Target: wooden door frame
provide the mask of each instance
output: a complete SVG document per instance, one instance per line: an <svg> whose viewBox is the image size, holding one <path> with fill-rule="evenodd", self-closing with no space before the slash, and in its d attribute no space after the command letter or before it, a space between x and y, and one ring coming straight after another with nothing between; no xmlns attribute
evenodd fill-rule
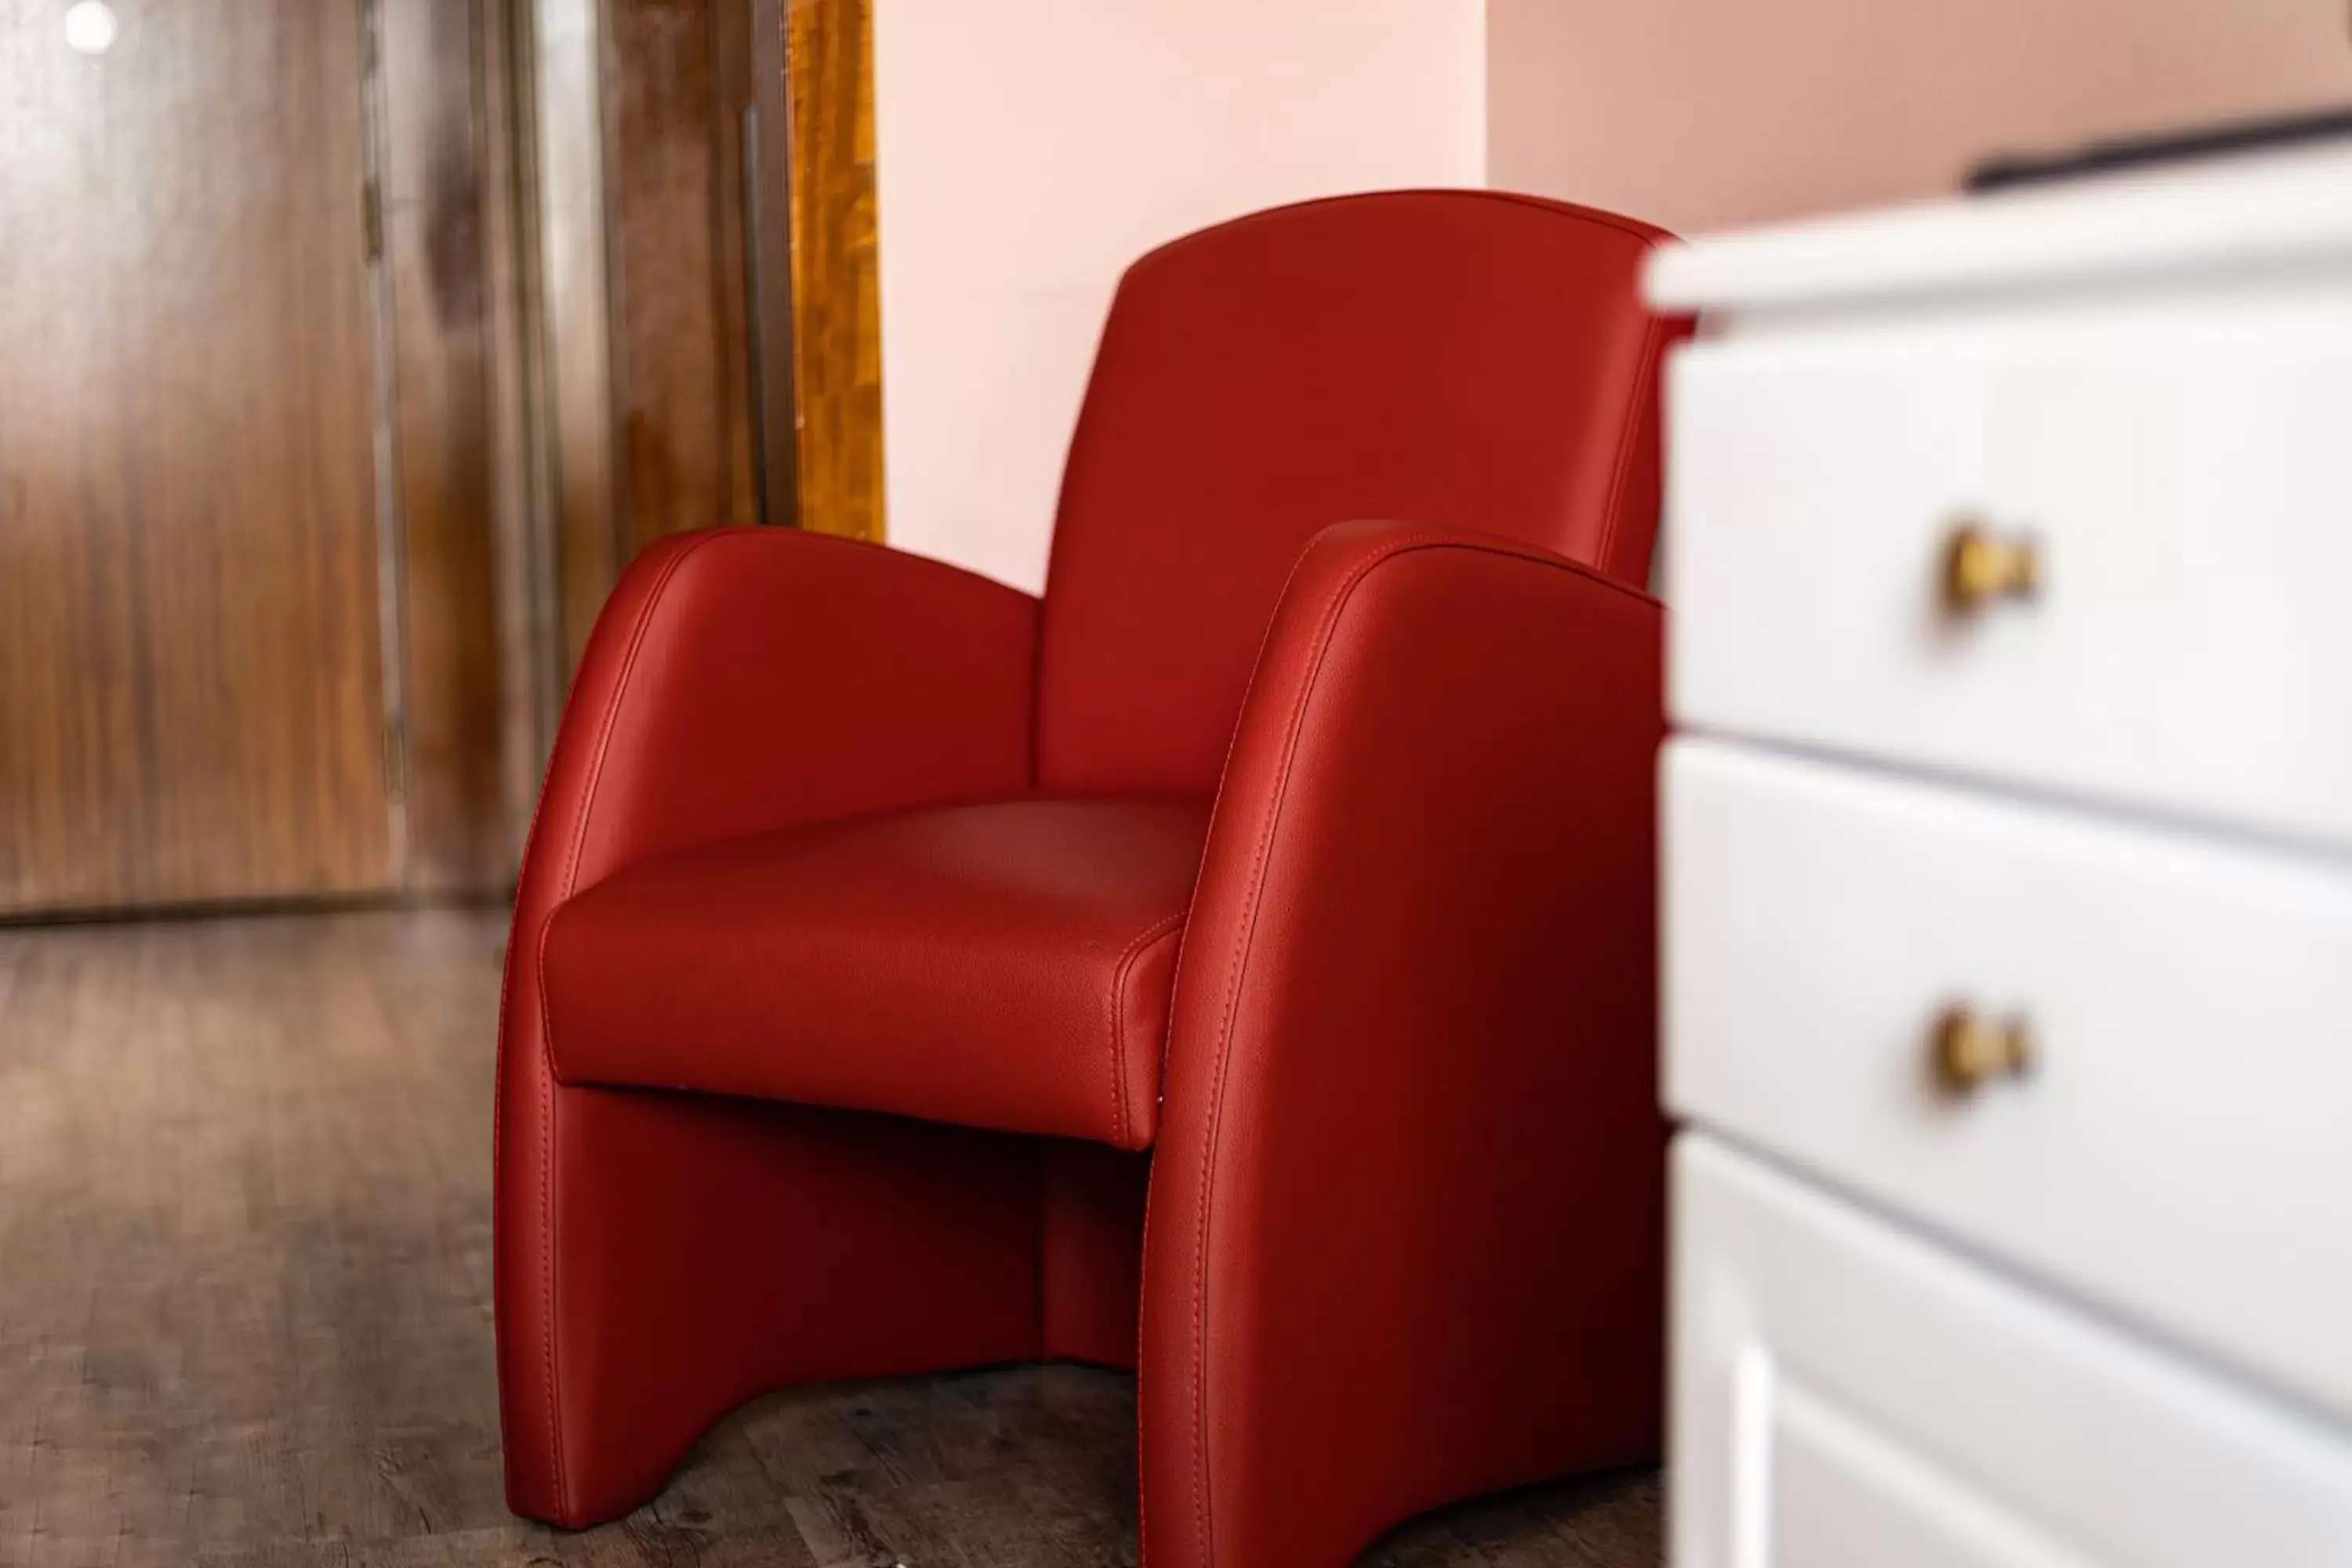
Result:
<svg viewBox="0 0 2352 1568"><path fill-rule="evenodd" d="M751 101L746 112L744 184L748 316L753 341L754 391L752 403L760 458L759 479L763 521L797 526L800 521L798 432L791 225L792 170L791 103L786 32L790 0L750 0Z"/></svg>

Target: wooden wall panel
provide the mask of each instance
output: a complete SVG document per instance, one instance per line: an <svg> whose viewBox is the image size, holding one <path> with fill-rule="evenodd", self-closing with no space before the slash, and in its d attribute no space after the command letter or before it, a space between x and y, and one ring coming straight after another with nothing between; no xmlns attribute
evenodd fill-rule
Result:
<svg viewBox="0 0 2352 1568"><path fill-rule="evenodd" d="M749 97L750 6L741 0L604 0L605 208L608 219L614 416L618 435L619 541L623 559L653 539L676 531L757 521L742 224L742 112Z"/></svg>
<svg viewBox="0 0 2352 1568"><path fill-rule="evenodd" d="M61 47L63 0L12 0L0 13L0 909L142 904L379 890L395 875L383 766L360 16L356 5L216 0L121 5L123 36L107 57L84 60Z"/></svg>
<svg viewBox="0 0 2352 1568"><path fill-rule="evenodd" d="M390 293L394 517L400 583L401 716L405 794L406 885L416 889L487 889L510 876L514 837L502 741L509 716L500 647L490 333L478 11L481 0L388 0L381 5L382 240Z"/></svg>
<svg viewBox="0 0 2352 1568"><path fill-rule="evenodd" d="M800 525L832 533L880 541L885 531L881 362L875 161L872 0L788 0L787 65L792 119L790 184L794 374L800 432L797 482Z"/></svg>
<svg viewBox="0 0 2352 1568"><path fill-rule="evenodd" d="M554 534L546 502L539 348L532 331L538 237L530 195L535 163L530 132L530 86L528 78L530 0L478 0L478 27L482 238L486 258L484 327L488 346L499 645L501 767L505 803L498 863L502 885L518 868L565 690L555 607Z"/></svg>
<svg viewBox="0 0 2352 1568"><path fill-rule="evenodd" d="M619 568L611 363L599 0L526 0L530 11L522 75L530 84L528 156L530 264L526 328L551 565L552 608L563 676L568 681Z"/></svg>

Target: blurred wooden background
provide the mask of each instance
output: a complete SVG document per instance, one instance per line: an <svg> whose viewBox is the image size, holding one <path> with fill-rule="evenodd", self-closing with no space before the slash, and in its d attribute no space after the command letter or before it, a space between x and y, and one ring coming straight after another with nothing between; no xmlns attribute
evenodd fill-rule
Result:
<svg viewBox="0 0 2352 1568"><path fill-rule="evenodd" d="M646 542L680 529L759 522L882 536L879 319L875 283L871 0L114 0L120 35L100 57L66 47L65 0L10 0L0 26L0 917L260 902L497 896L509 887L569 669L616 574Z"/></svg>

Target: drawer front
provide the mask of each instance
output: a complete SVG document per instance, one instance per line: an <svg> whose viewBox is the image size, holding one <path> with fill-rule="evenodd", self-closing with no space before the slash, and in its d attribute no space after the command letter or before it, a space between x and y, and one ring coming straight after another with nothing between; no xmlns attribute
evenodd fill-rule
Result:
<svg viewBox="0 0 2352 1568"><path fill-rule="evenodd" d="M2235 303L2154 302L1769 331L1690 345L1671 369L1667 595L1674 606L1670 701L1684 728L1780 740L2288 835L2352 843L2352 616L2343 608L2352 562L2352 286ZM1982 595L1956 601L1947 588L1954 541L1969 526L1995 545L2031 540L2033 594L2019 574L1976 577Z"/></svg>
<svg viewBox="0 0 2352 1568"><path fill-rule="evenodd" d="M2222 1563L2313 1568L2352 1561L2352 1454L2342 1435L2138 1343L1735 1152L1685 1133L1675 1153L1671 1560L1681 1568L2208 1568Z"/></svg>
<svg viewBox="0 0 2352 1568"><path fill-rule="evenodd" d="M1708 741L1676 740L1665 758L1665 1087L1674 1111L1731 1133L2337 1411L2352 1411L2352 872ZM1958 1044L1970 1077L1958 1080L1938 1053ZM2011 1039L2028 1046L2021 1073L2008 1072ZM1955 1041L1939 1026L1971 1024Z"/></svg>

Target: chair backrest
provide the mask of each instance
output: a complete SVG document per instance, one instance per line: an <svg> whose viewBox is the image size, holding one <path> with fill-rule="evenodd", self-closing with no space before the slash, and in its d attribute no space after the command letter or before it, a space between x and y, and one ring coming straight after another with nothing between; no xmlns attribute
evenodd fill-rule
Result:
<svg viewBox="0 0 2352 1568"><path fill-rule="evenodd" d="M1646 579L1658 502L1656 365L1679 324L1651 317L1637 297L1638 264L1663 231L1622 216L1535 198L1474 191L1408 191L1318 200L1246 216L1174 241L1139 258L1122 278L1108 316L1065 470L1045 595L1040 667L1039 783L1053 791L1206 794L1214 789L1264 633L1289 570L1312 535L1332 523L1367 518L1475 529L1532 542L1639 584Z"/></svg>

